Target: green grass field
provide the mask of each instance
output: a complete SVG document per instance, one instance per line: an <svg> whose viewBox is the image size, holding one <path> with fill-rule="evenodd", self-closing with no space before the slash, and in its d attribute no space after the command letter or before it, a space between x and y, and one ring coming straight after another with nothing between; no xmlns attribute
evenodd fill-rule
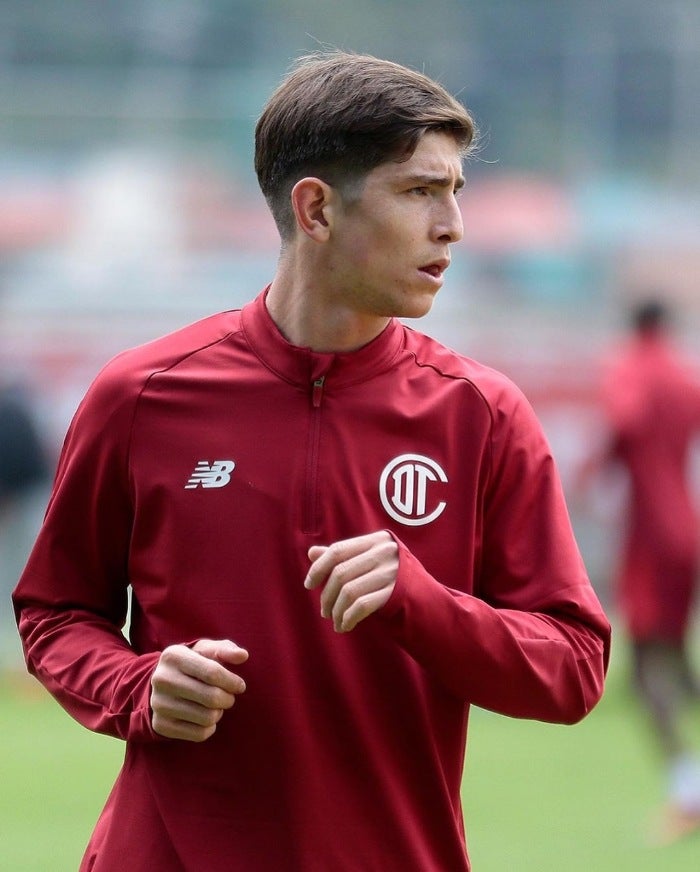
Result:
<svg viewBox="0 0 700 872"><path fill-rule="evenodd" d="M477 709L473 712L463 792L470 849L475 872L657 872L696 872L700 867L700 834L665 849L646 846L647 823L662 797L660 774L645 724L626 686L619 645L604 699L588 719L573 728L510 720ZM3 741L0 756L0 868L5 872L74 872L94 822L120 763L123 748L118 741L91 734L76 724L36 685L7 683L0 687L0 721ZM691 713L700 744L700 712Z"/></svg>

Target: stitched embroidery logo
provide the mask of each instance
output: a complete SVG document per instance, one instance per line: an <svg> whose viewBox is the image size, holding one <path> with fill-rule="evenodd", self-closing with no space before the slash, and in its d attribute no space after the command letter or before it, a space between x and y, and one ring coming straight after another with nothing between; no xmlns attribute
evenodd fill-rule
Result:
<svg viewBox="0 0 700 872"><path fill-rule="evenodd" d="M210 465L208 461L203 460L198 462L187 483L184 489L193 489L201 486L206 489L211 488L222 488L230 482L230 475L235 467L235 462L231 460L216 460Z"/></svg>
<svg viewBox="0 0 700 872"><path fill-rule="evenodd" d="M447 483L447 476L439 464L430 458L417 454L405 454L392 459L384 469L380 477L379 492L382 506L392 519L406 526L418 526L430 523L440 516L446 507L445 500L430 501L430 484L436 482Z"/></svg>

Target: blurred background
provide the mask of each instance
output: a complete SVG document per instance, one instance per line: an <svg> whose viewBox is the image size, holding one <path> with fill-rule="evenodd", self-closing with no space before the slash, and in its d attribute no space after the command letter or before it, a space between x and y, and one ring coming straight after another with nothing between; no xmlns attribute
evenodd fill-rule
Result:
<svg viewBox="0 0 700 872"><path fill-rule="evenodd" d="M265 0L4 0L0 5L0 379L28 397L51 466L77 403L96 372L112 354L217 310L237 307L257 294L273 275L279 240L257 187L252 165L253 129L262 104L297 55L328 46L375 54L424 70L460 97L474 114L481 131L481 148L466 168L468 183L462 201L466 231L432 314L417 326L471 356L504 370L523 388L541 417L559 463L581 547L598 592L607 601L612 552L617 541L619 492L609 485L582 502L574 488L578 466L599 436L598 377L606 348L624 326L629 303L652 292L667 298L679 311L679 339L700 367L700 4L695 0L429 0ZM14 532L15 557L25 547ZM37 517L35 501L28 529Z"/></svg>
<svg viewBox="0 0 700 872"><path fill-rule="evenodd" d="M326 46L373 53L426 70L458 95L474 113L482 133L481 152L467 167L469 184L462 200L466 230L441 296L424 327L451 345L508 372L530 396L549 432L567 487L573 468L596 429L595 389L600 353L621 325L629 299L654 289L679 303L685 340L696 346L700 321L700 5L694 0L589 0L431 0L253 2L249 0L69 0L60 2L5 0L0 6L0 364L4 380L19 379L33 395L46 443L54 454L76 404L97 369L115 352L217 310L238 306L256 294L273 274L278 238L257 186L252 166L253 127L265 99L297 55ZM606 507L602 518L575 517L591 572L602 587L606 580Z"/></svg>

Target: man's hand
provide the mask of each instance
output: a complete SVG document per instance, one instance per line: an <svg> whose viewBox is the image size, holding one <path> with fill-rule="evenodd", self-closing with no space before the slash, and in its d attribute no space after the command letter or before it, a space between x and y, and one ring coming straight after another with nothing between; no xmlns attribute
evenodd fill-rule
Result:
<svg viewBox="0 0 700 872"><path fill-rule="evenodd" d="M248 658L248 652L228 640L200 640L191 648L184 645L173 645L163 651L151 678L151 694L152 724L155 732L165 737L201 743L212 735L225 710L233 706L236 696L245 691L245 684L242 678L227 667L243 664Z"/></svg>
<svg viewBox="0 0 700 872"><path fill-rule="evenodd" d="M397 543L385 530L354 538L337 542L329 546L312 546L307 553L312 563L304 583L308 590L324 585L321 595L321 613L323 617L332 618L335 630L339 632L349 632L361 621L385 605L394 589L399 562Z"/></svg>

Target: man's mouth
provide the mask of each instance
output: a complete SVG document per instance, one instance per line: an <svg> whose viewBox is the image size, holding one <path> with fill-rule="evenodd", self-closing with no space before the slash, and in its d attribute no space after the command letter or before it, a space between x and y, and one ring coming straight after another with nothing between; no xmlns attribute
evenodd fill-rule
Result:
<svg viewBox="0 0 700 872"><path fill-rule="evenodd" d="M435 278L440 278L449 265L449 261L445 260L440 260L420 267L420 271L424 272Z"/></svg>

